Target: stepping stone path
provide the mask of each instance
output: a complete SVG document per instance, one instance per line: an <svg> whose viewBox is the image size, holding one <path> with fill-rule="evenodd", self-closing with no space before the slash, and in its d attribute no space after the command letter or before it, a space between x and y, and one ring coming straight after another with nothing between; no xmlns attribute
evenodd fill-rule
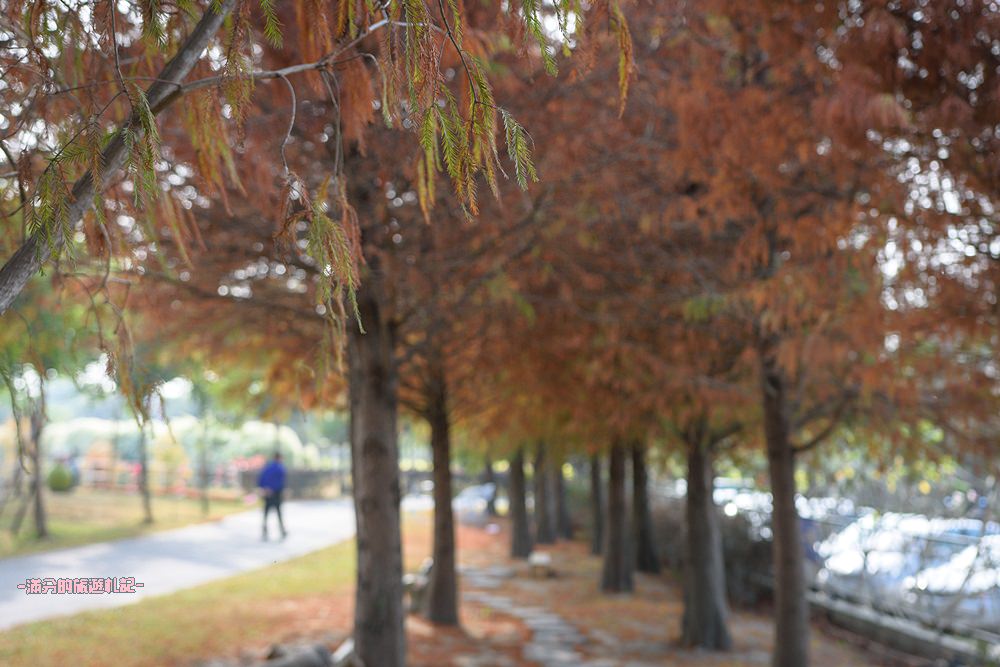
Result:
<svg viewBox="0 0 1000 667"><path fill-rule="evenodd" d="M520 606L508 597L494 591L500 588L504 580L514 576L514 569L503 565L476 569L465 569L461 572L466 589L463 594L464 598L520 620L532 633L532 637L523 647L523 657L544 667L614 667L619 663L605 659L597 660L587 659L577 648L588 641L586 636L576 627L552 611L536 606Z"/></svg>

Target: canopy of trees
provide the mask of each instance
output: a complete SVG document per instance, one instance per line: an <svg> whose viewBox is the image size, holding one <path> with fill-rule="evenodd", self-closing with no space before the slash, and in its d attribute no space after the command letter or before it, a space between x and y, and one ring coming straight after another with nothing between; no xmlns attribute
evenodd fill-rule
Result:
<svg viewBox="0 0 1000 667"><path fill-rule="evenodd" d="M593 461L595 514L608 516L595 547L604 555L603 590L630 591L633 567L655 571L644 479L650 454L680 456L688 472L684 644L722 650L731 646L719 531L711 494L717 458L763 454L774 504L775 667L808 666L809 627L796 496L796 465L849 432L893 451L935 457L944 445L911 425L925 420L947 433L949 451L994 465L997 427L998 117L1000 106L1000 11L978 0L797 3L772 0L681 2L399 2L219 0L175 3L6 2L0 19L0 142L7 165L0 177L4 267L0 272L0 307L7 329L41 326L48 307L88 318L88 345L108 351L114 376L141 418L157 383L149 368L186 361L263 382L274 408L349 410L359 541L355 639L366 665L405 664L399 520L398 416L428 423L435 470L435 566L425 612L434 623L459 620L450 473L455 439L484 456L508 459L515 558L560 532L561 463L571 456ZM36 364L59 343L3 334L10 364ZM536 531L529 532L524 469L533 461ZM627 499L626 468L632 468L634 496Z"/></svg>

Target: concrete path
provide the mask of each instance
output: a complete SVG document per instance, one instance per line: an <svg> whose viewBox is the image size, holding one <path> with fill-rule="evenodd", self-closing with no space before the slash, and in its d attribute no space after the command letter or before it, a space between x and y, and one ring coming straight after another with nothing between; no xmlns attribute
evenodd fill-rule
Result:
<svg viewBox="0 0 1000 667"><path fill-rule="evenodd" d="M545 608L536 606L520 606L507 596L497 592L505 580L514 576L514 569L504 566L495 566L486 568L462 570L464 598L484 605L494 610L518 619L531 631L531 638L523 645L522 652L525 659L544 667L616 667L617 662L593 661L585 658L578 649L589 639L576 627L555 613Z"/></svg>
<svg viewBox="0 0 1000 667"><path fill-rule="evenodd" d="M37 620L73 614L88 610L126 605L143 598L172 592L288 560L349 539L355 533L355 522L350 498L330 501L289 501L283 504L283 515L289 535L285 541L276 541L275 517L271 517L271 542L261 542L261 513L259 509L228 516L220 520L123 540L0 560L0 630ZM29 594L16 587L28 578L60 578L134 577L137 584L136 593L88 594ZM404 510L424 509L429 505L424 498L406 498Z"/></svg>

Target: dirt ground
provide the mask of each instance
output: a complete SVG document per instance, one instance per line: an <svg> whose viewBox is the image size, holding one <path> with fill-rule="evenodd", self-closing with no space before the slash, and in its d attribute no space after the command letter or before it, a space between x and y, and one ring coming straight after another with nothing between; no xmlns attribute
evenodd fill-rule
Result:
<svg viewBox="0 0 1000 667"><path fill-rule="evenodd" d="M605 596L598 590L600 563L580 541L544 547L552 555L555 577L533 578L526 564L509 560L507 530L502 522L489 529L459 525L458 534L461 595L461 628L438 628L411 614L407 621L409 664L415 667L526 667L536 665L589 665L595 667L645 667L656 665L707 667L768 665L773 636L767 611L735 611L731 620L735 649L723 654L681 649L676 643L682 614L681 584L669 574L657 577L637 575L634 595ZM271 639L282 642L325 642L333 648L349 635L353 599L349 593L299 602L281 614L282 622ZM817 624L811 637L814 667L880 667L901 664L896 657L843 631ZM430 518L425 524L412 525L404 537L406 569L413 571L430 552ZM532 622L553 624L547 644L531 647L537 638ZM559 646L561 633L577 637L571 646Z"/></svg>

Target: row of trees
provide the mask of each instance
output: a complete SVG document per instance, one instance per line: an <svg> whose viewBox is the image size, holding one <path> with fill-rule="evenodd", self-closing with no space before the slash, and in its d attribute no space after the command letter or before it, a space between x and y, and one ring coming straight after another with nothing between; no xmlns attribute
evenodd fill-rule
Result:
<svg viewBox="0 0 1000 667"><path fill-rule="evenodd" d="M277 400L350 409L359 558L354 636L365 664L404 665L397 426L400 409L429 422L435 467L435 567L428 614L439 623L458 621L449 467L453 438L486 443L512 463L513 554L527 552L523 460L535 455L536 471L570 453L609 457L603 587L628 590L632 563L624 521L626 457L633 453L636 488L641 491L644 447L675 446L688 461L688 578L683 636L691 645L728 648L722 562L712 500L713 459L722 451L766 450L774 503L776 666L808 665L808 621L795 495L796 458L846 429L919 452L938 445L907 425L928 418L955 436L948 442L985 454L995 426L996 208L997 14L983 2L786 3L778 1L577 5L422 3L337 2L278 8L215 2L194 27L188 14L138 2L133 13L82 2L94 19L81 22L63 4L45 4L26 32L12 2L2 27L18 50L0 93L19 108L4 120L11 170L3 182L5 223L27 238L0 273L3 309L51 253L86 239L92 252L76 265L96 300L155 323L140 334L175 356L201 354L216 370L254 366ZM106 343L126 392L134 347L121 326ZM542 504L536 519L543 540L554 524ZM181 96L183 114L159 114ZM234 12L222 40L214 36L228 12Z"/></svg>

